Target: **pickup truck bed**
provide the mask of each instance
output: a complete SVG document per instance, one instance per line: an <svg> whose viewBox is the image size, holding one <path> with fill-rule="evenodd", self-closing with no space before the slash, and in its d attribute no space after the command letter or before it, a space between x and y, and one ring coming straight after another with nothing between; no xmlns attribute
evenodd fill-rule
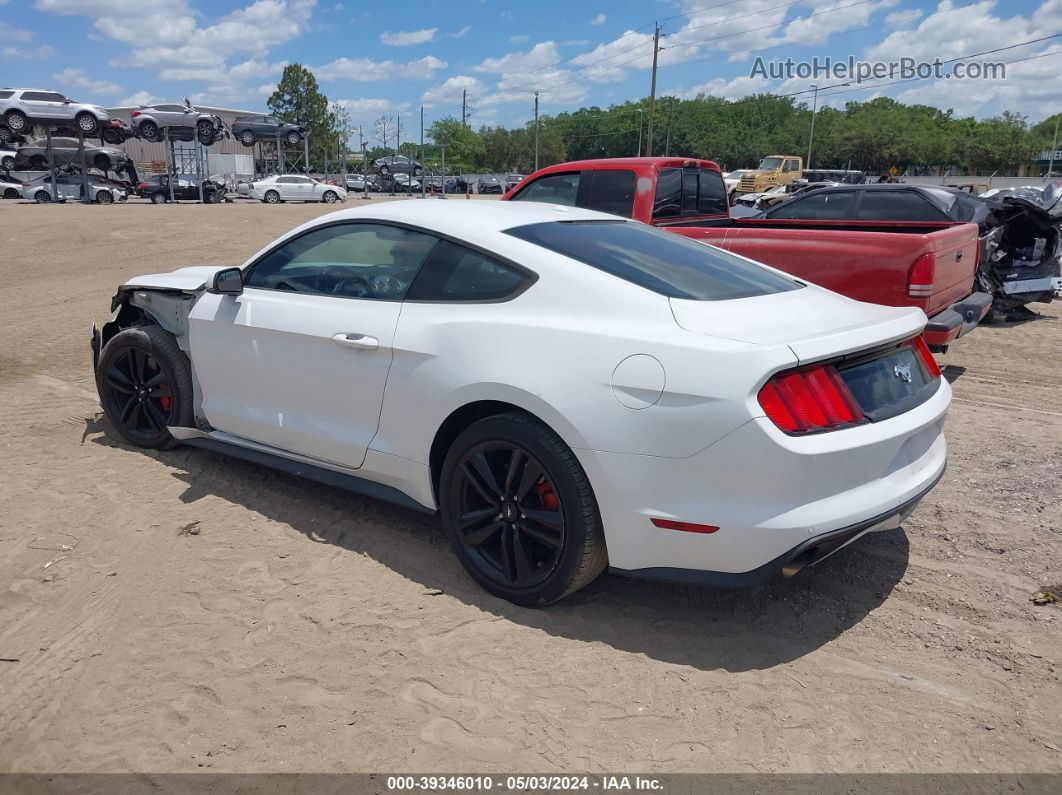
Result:
<svg viewBox="0 0 1062 795"><path fill-rule="evenodd" d="M930 319L923 337L934 347L944 346L976 327L991 305L990 295L970 292L978 253L977 225L940 222L901 223L891 222L869 222L861 224L754 219L730 219L722 223L665 225L661 228L737 253L861 301L894 306L918 306ZM917 262L926 274L921 286L912 281Z"/></svg>
<svg viewBox="0 0 1062 795"><path fill-rule="evenodd" d="M722 175L714 162L684 158L655 157L578 161L546 167L526 178L502 198L509 200L529 200L574 205L629 217L742 255L852 298L877 304L921 308L930 319L923 336L930 346L939 350L974 328L991 308L991 295L973 291L979 254L978 227L972 223L811 221L731 217Z"/></svg>

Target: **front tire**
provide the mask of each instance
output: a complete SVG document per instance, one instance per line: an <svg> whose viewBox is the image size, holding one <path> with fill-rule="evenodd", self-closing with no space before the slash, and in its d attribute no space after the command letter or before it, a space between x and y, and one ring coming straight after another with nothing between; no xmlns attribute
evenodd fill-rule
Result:
<svg viewBox="0 0 1062 795"><path fill-rule="evenodd" d="M607 553L597 505L590 483L570 448L547 426L526 414L510 413L479 420L460 434L447 453L440 481L440 504L445 527L457 557L472 577L490 593L520 605L535 606L552 603L592 582L607 566Z"/></svg>
<svg viewBox="0 0 1062 795"><path fill-rule="evenodd" d="M155 449L168 449L178 444L166 428L173 426L190 426L193 420L191 368L186 355L180 350L174 337L156 324L123 329L109 340L101 353L96 375L97 387L105 415L115 429L129 442L139 447Z"/></svg>
<svg viewBox="0 0 1062 795"><path fill-rule="evenodd" d="M334 203L337 201L338 197L336 193L332 191L327 191L323 194L322 201L325 203Z"/></svg>
<svg viewBox="0 0 1062 795"><path fill-rule="evenodd" d="M99 123L95 116L88 112L81 112L74 119L79 130L86 135L90 135L95 134L99 126Z"/></svg>
<svg viewBox="0 0 1062 795"><path fill-rule="evenodd" d="M390 168L386 165L380 165L378 174L385 177L390 174Z"/></svg>
<svg viewBox="0 0 1062 795"><path fill-rule="evenodd" d="M108 190L100 190L95 197L95 202L98 204L109 204L113 203L114 197Z"/></svg>
<svg viewBox="0 0 1062 795"><path fill-rule="evenodd" d="M290 146L294 146L298 145L301 141L301 137L299 133L293 131L286 134L286 143Z"/></svg>
<svg viewBox="0 0 1062 795"><path fill-rule="evenodd" d="M255 143L255 138L254 134L250 131L243 131L240 135L240 143L246 147L253 147Z"/></svg>
<svg viewBox="0 0 1062 795"><path fill-rule="evenodd" d="M263 200L265 203L276 204L280 202L280 196L278 192L274 190L270 190L265 193Z"/></svg>

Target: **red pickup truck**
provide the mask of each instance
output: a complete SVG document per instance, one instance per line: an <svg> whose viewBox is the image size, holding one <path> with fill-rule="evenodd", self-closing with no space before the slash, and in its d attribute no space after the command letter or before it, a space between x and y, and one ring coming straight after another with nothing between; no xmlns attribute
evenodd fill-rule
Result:
<svg viewBox="0 0 1062 795"><path fill-rule="evenodd" d="M828 208L818 221L731 217L722 173L715 162L684 158L656 157L574 161L540 169L505 194L504 200L544 202L584 207L631 218L735 252L860 301L893 306L913 306L922 309L929 319L923 337L934 350L943 351L950 342L974 329L991 307L991 295L973 291L980 249L976 224L939 221L830 221Z"/></svg>

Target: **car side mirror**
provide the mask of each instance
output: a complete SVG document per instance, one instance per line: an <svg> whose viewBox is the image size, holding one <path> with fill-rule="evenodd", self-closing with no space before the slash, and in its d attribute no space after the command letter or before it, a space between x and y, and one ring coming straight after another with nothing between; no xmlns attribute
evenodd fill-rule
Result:
<svg viewBox="0 0 1062 795"><path fill-rule="evenodd" d="M242 273L240 269L234 267L219 271L214 275L212 285L208 292L224 295L240 295L243 291Z"/></svg>

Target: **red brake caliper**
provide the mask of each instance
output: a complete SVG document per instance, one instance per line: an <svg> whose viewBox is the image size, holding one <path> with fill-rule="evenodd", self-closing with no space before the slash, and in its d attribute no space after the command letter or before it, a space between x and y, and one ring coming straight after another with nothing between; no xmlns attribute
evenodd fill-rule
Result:
<svg viewBox="0 0 1062 795"><path fill-rule="evenodd" d="M544 480L535 486L535 490L540 503L546 510L555 510L559 507L559 502L555 493L549 483Z"/></svg>
<svg viewBox="0 0 1062 795"><path fill-rule="evenodd" d="M160 406L166 411L169 411L171 406L171 398L168 396L160 396L159 399ZM160 384L160 388L164 388L168 385L164 382Z"/></svg>

